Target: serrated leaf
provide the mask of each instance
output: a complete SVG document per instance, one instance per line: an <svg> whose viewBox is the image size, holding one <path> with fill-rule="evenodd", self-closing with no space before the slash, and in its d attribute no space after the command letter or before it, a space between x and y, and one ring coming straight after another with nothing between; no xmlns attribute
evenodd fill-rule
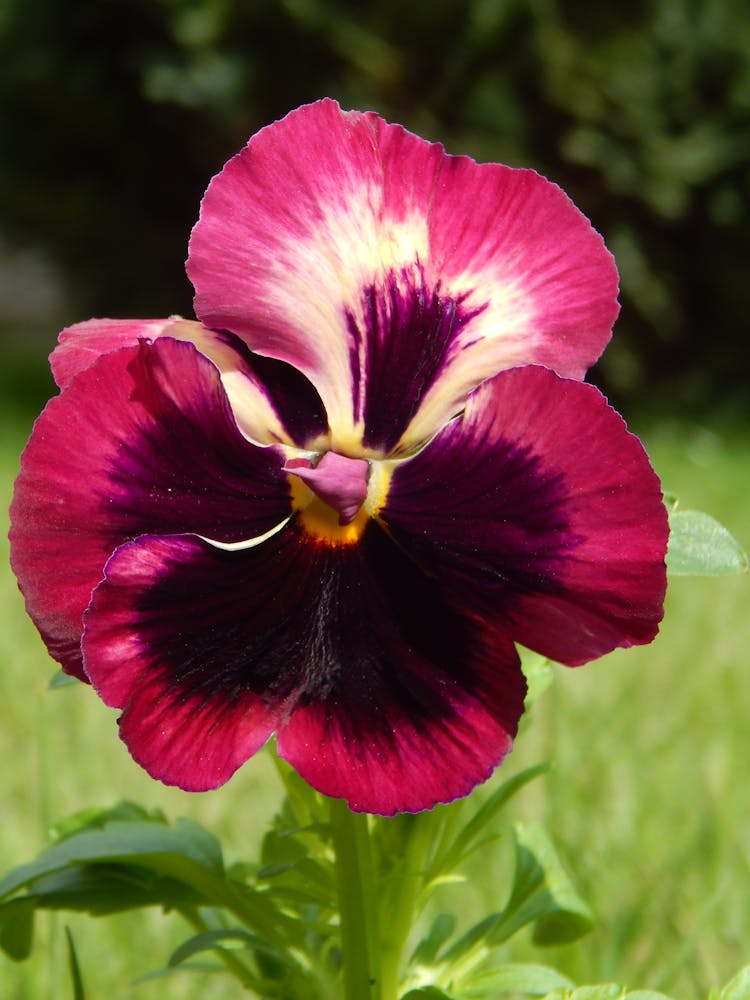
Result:
<svg viewBox="0 0 750 1000"><path fill-rule="evenodd" d="M719 1000L750 1000L750 964L741 970L721 991L719 995Z"/></svg>
<svg viewBox="0 0 750 1000"><path fill-rule="evenodd" d="M747 572L748 558L742 548L726 528L708 514L702 512L677 510L670 514L670 534L667 561L668 572L673 575L702 575L706 576L729 575Z"/></svg>
<svg viewBox="0 0 750 1000"><path fill-rule="evenodd" d="M474 998L496 998L502 993L522 993L534 996L543 996L553 990L564 990L573 989L575 984L556 970L545 966L522 963L511 963L484 970L472 975L463 982L460 994L462 1000L474 1000Z"/></svg>
<svg viewBox="0 0 750 1000"><path fill-rule="evenodd" d="M35 908L34 903L24 899L14 901L0 909L0 947L13 961L24 961L30 953L33 937L34 914Z"/></svg>

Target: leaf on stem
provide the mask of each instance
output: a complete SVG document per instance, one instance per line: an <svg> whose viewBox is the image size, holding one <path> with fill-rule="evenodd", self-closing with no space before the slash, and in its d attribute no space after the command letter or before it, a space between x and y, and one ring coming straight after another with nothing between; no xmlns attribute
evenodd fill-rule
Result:
<svg viewBox="0 0 750 1000"><path fill-rule="evenodd" d="M492 1000L506 993L543 996L554 990L573 989L574 985L569 979L554 969L541 965L522 963L510 963L479 971L465 980L460 994L461 1000Z"/></svg>
<svg viewBox="0 0 750 1000"><path fill-rule="evenodd" d="M673 510L670 514L670 534L667 561L668 572L672 575L691 575L714 576L744 573L748 571L748 556L726 528L708 514L702 512Z"/></svg>
<svg viewBox="0 0 750 1000"><path fill-rule="evenodd" d="M718 995L718 1000L750 1000L750 965L743 968L721 991Z"/></svg>
<svg viewBox="0 0 750 1000"><path fill-rule="evenodd" d="M499 786L482 804L460 830L448 848L438 856L430 867L429 881L433 881L440 876L452 871L485 842L494 821L507 802L529 782L546 771L549 766L546 762L528 768L512 777Z"/></svg>
<svg viewBox="0 0 750 1000"><path fill-rule="evenodd" d="M513 888L505 912L504 927L497 929L493 935L494 943L504 941L523 925L534 922L533 941L540 945L552 945L568 943L577 939L590 931L594 923L591 911L579 896L561 862L551 839L542 826L537 824L517 824L515 828L516 846L516 868Z"/></svg>
<svg viewBox="0 0 750 1000"><path fill-rule="evenodd" d="M543 1000L671 1000L664 994L648 990L629 991L624 987L614 983L601 984L582 986L572 990L556 990L544 996Z"/></svg>
<svg viewBox="0 0 750 1000"><path fill-rule="evenodd" d="M173 953L170 957L167 964L169 968L173 968L202 952L223 949L235 950L240 949L247 949L262 953L283 964L293 965L292 961L277 949L272 948L258 936L238 928L208 930L198 934L183 942Z"/></svg>

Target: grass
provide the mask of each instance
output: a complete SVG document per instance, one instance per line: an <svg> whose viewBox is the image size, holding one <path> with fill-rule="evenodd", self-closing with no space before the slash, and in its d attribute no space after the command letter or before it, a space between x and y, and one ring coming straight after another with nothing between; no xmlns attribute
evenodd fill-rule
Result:
<svg viewBox="0 0 750 1000"><path fill-rule="evenodd" d="M749 689L745 673L750 637L747 579L674 580L662 633L650 648L618 652L581 670L559 670L556 682L534 708L502 777L544 758L554 760L553 772L527 789L512 810L518 819L542 819L554 834L582 893L598 914L598 926L591 935L564 949L541 953L520 935L508 957L556 965L578 982L610 980L666 991L685 1000L704 1000L710 986L725 982L749 958L750 784L747 780ZM150 781L132 762L116 737L115 716L83 685L48 691L54 667L26 616L7 563L3 529L0 574L0 666L2 793L0 864L3 870L31 858L42 847L50 822L75 810L128 797L169 814L194 816L222 837L229 859L253 852L280 796L274 775L263 755L242 769L227 787L211 794L191 796ZM233 998L228 981L182 977L131 987L132 978L161 965L184 932L177 918L137 914L103 921L68 915L41 922L33 959L17 966L0 957L0 996L13 1000L61 1000L71 995L63 928L70 925L90 995L153 1000L163 997ZM738 434L720 434L699 428L661 427L647 432L647 445L668 489L680 495L684 507L703 508L723 520L746 545L750 542L750 444ZM452 895L450 904L497 909L505 897L505 846L483 858L482 875L469 887L470 897ZM0 443L0 502L6 510L19 450L28 428L10 418L3 421Z"/></svg>

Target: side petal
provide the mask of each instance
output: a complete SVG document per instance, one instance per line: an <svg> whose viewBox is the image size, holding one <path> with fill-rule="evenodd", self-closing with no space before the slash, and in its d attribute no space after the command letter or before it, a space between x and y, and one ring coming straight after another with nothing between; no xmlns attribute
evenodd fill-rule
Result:
<svg viewBox="0 0 750 1000"><path fill-rule="evenodd" d="M381 517L394 538L420 565L439 579L452 600L503 626L514 640L565 664L578 665L620 646L651 642L659 627L666 585L665 556L668 531L660 484L638 439L626 431L625 424L595 387L559 377L547 369L533 366L504 371L471 394L464 414L444 429L424 450L396 467Z"/></svg>
<svg viewBox="0 0 750 1000"><path fill-rule="evenodd" d="M277 729L279 750L316 789L346 798L354 809L383 813L422 809L464 794L487 776L510 748L522 710L525 686L513 645L477 619L449 609L431 584L374 524L364 534L361 546L320 546L291 524L256 547L235 551L220 550L197 538L140 538L115 552L87 613L84 649L87 673L105 702L122 707L121 733L136 760L154 776L193 791L220 785L265 740L272 725Z"/></svg>
<svg viewBox="0 0 750 1000"><path fill-rule="evenodd" d="M326 415L318 394L300 372L281 362L251 354L244 342L228 332L212 330L199 323L174 316L167 319L145 320L93 319L64 328L49 360L57 386L64 390L77 374L89 367L104 354L128 346L134 346L141 340L152 342L161 336L191 343L217 366L239 427L251 440L264 444L281 442L314 449L328 432Z"/></svg>
<svg viewBox="0 0 750 1000"><path fill-rule="evenodd" d="M282 450L248 443L238 429L216 368L190 344L163 337L150 345L146 343L108 353L73 379L59 397L52 399L38 420L25 451L11 509L11 560L30 612L54 657L68 670L81 676L80 649L82 617L109 555L125 540L146 532L169 533L192 531L227 543L262 535L283 521L291 511Z"/></svg>
<svg viewBox="0 0 750 1000"><path fill-rule="evenodd" d="M466 394L489 375L520 363L541 362L578 378L606 346L617 311L617 272L600 237L560 189L534 173L447 155L441 145L429 143L371 113L345 112L327 99L301 108L257 133L209 184L191 240L187 271L196 289L195 312L205 323L237 332L253 349L300 367L320 391L335 434L333 446L342 451L351 440L363 440L370 449L405 451L430 436L463 405Z"/></svg>

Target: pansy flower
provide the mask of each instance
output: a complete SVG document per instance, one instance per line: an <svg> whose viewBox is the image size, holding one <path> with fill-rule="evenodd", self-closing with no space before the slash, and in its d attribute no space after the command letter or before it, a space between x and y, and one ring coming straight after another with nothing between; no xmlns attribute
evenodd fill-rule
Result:
<svg viewBox="0 0 750 1000"><path fill-rule="evenodd" d="M192 791L220 786L275 733L278 751L316 789L370 812L416 811L464 795L489 775L511 747L526 693L515 642L570 666L654 637L663 611L667 525L660 487L640 444L596 389L580 380L607 343L616 314L617 270L600 237L559 188L533 172L456 157L371 113L348 112L327 99L299 109L255 135L209 184L191 239L188 263L198 320L91 320L64 330L50 363L61 391L40 416L24 455L12 509L12 560L32 618L62 669L90 683L106 704L121 709L120 732L134 758L154 777Z"/></svg>

